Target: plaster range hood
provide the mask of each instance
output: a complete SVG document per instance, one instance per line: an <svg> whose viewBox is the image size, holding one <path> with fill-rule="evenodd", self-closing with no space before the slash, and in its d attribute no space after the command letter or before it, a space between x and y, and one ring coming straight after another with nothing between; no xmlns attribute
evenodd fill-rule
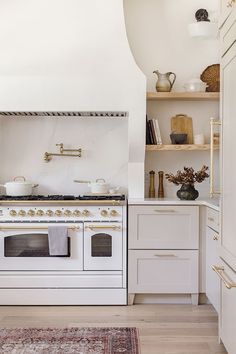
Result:
<svg viewBox="0 0 236 354"><path fill-rule="evenodd" d="M145 77L134 61L127 38L124 17L123 0L0 0L0 111L4 120L6 116L39 116L77 116L128 117L129 141L129 193L131 197L144 197L145 115L146 105L146 81Z"/></svg>

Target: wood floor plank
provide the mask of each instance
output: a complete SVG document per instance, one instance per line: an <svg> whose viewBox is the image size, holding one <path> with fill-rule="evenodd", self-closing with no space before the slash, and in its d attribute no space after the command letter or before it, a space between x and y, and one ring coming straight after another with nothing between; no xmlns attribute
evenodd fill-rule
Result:
<svg viewBox="0 0 236 354"><path fill-rule="evenodd" d="M217 315L211 305L202 305L198 306L186 305L161 305L108 306L0 306L0 327L78 327L137 327L140 334L141 354L227 354L223 345L218 343L218 332Z"/></svg>

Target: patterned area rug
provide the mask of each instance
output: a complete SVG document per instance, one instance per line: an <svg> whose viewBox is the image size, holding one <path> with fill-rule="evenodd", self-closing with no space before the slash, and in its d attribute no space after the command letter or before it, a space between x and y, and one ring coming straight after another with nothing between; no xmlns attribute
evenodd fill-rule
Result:
<svg viewBox="0 0 236 354"><path fill-rule="evenodd" d="M52 354L56 353L63 354L134 354L139 354L138 335L136 328L94 328L89 328L24 328L0 329L0 353L9 354Z"/></svg>

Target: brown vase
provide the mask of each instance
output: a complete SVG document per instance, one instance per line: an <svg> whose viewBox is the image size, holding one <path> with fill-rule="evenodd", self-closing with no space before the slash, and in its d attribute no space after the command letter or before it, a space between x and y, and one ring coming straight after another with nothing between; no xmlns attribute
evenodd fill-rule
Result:
<svg viewBox="0 0 236 354"><path fill-rule="evenodd" d="M164 173L163 171L159 171L158 173L159 177L159 181L158 194L158 198L164 198L164 184L163 186Z"/></svg>
<svg viewBox="0 0 236 354"><path fill-rule="evenodd" d="M149 192L149 198L155 198L155 171L150 171L149 173L150 177Z"/></svg>

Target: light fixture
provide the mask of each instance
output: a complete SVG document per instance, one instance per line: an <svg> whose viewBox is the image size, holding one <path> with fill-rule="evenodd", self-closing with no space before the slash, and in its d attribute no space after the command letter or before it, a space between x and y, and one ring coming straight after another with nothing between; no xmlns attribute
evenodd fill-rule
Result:
<svg viewBox="0 0 236 354"><path fill-rule="evenodd" d="M216 38L218 35L218 26L216 22L211 22L208 17L208 13L206 9L200 9L195 13L195 17L197 21L188 25L188 27L189 33L191 37L204 38Z"/></svg>

